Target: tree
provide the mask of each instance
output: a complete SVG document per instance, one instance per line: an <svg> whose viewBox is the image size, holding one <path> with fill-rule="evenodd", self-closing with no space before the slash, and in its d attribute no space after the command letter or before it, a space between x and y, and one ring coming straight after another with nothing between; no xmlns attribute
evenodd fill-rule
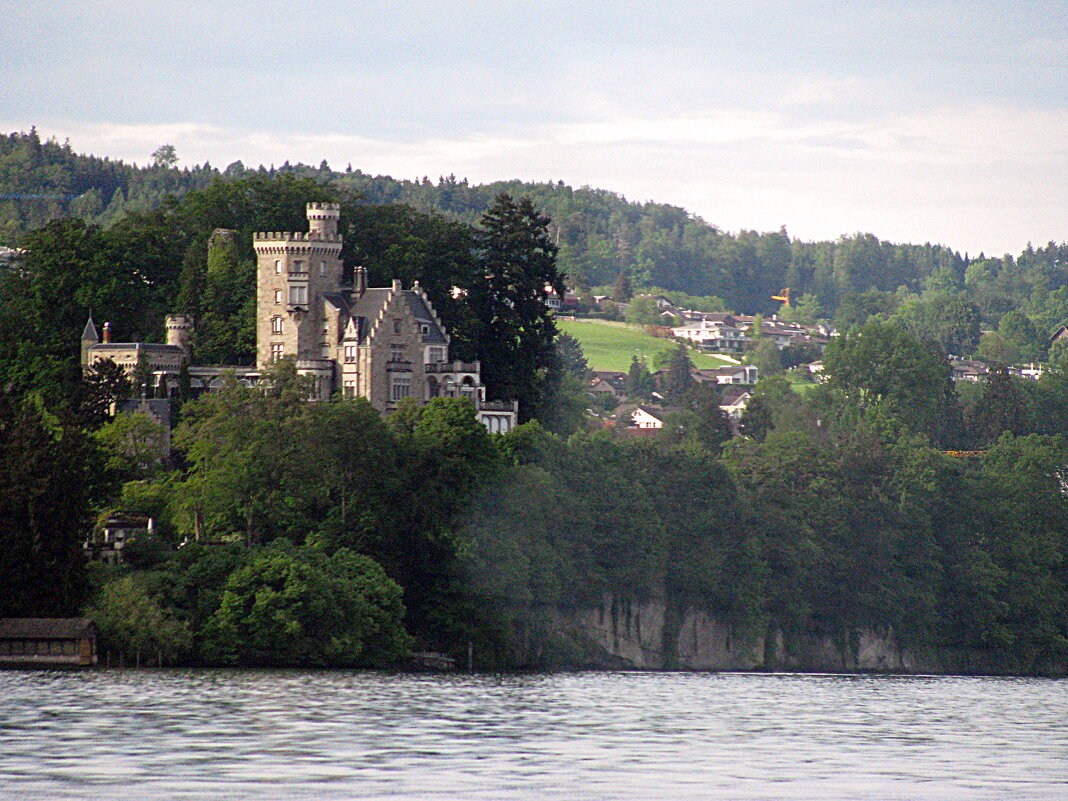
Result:
<svg viewBox="0 0 1068 801"><path fill-rule="evenodd" d="M999 323L998 330L999 334L1018 348L1020 358L1027 360L1033 360L1039 358L1043 344L1033 323L1028 317L1017 311L1013 310L1003 315Z"/></svg>
<svg viewBox="0 0 1068 801"><path fill-rule="evenodd" d="M167 169L174 167L178 161L176 149L172 144L163 144L152 153L153 167Z"/></svg>
<svg viewBox="0 0 1068 801"><path fill-rule="evenodd" d="M557 337L555 345L557 357L561 368L564 372L578 379L585 381L589 374L589 368L580 343L575 337L566 332L561 332Z"/></svg>
<svg viewBox="0 0 1068 801"><path fill-rule="evenodd" d="M768 433L774 428L771 411L763 397L752 397L747 403L739 424L739 432L743 435L751 438L759 442L763 442Z"/></svg>
<svg viewBox="0 0 1068 801"><path fill-rule="evenodd" d="M1020 348L1010 339L997 332L988 332L983 334L980 339L977 354L979 358L987 362L992 362L1002 364L1013 364L1019 361L1021 353Z"/></svg>
<svg viewBox="0 0 1068 801"><path fill-rule="evenodd" d="M649 397L654 389L653 379L643 360L639 360L638 355L633 355L629 368L626 386L627 397L642 399Z"/></svg>
<svg viewBox="0 0 1068 801"><path fill-rule="evenodd" d="M962 297L954 296L934 302L934 337L947 353L962 355L974 352L980 340L980 316L978 308L974 304Z"/></svg>
<svg viewBox="0 0 1068 801"><path fill-rule="evenodd" d="M629 277L625 271L620 271L614 285L611 299L619 303L625 303L631 299L632 295L632 285Z"/></svg>
<svg viewBox="0 0 1068 801"><path fill-rule="evenodd" d="M188 627L163 608L158 597L150 592L144 577L137 575L120 576L105 586L89 610L89 615L98 626L106 649L115 651L117 655L140 663L141 659L171 662L180 657L189 649L192 639Z"/></svg>
<svg viewBox="0 0 1068 801"><path fill-rule="evenodd" d="M90 523L92 505L102 500L105 490L98 451L81 429L47 411L39 402L17 400L0 390L0 588L0 617L62 617L76 614L85 596L84 557L81 546Z"/></svg>
<svg viewBox="0 0 1068 801"><path fill-rule="evenodd" d="M469 340L478 344L483 380L494 397L519 399L520 417L525 420L535 417L548 402L560 377L555 368L553 345L557 332L553 317L545 303L548 290L554 290L562 297L565 291L564 277L556 268L556 247L548 231L549 219L539 214L527 197L517 202L502 192L482 218L481 227L475 234L477 269L468 289L468 305L472 315L468 329Z"/></svg>
<svg viewBox="0 0 1068 801"><path fill-rule="evenodd" d="M1008 372L1004 365L993 365L983 380L983 391L976 405L970 421L977 436L986 444L995 440L1003 433L1021 434L1028 430L1027 409L1026 399L1018 387L1017 382Z"/></svg>
<svg viewBox="0 0 1068 801"><path fill-rule="evenodd" d="M124 369L109 358L97 360L86 369L83 376L79 401L80 416L84 425L90 428L96 428L109 418L115 403L130 396L131 386Z"/></svg>
<svg viewBox="0 0 1068 801"><path fill-rule="evenodd" d="M945 355L935 343L919 341L898 325L870 322L862 327L835 338L828 344L824 362L829 386L841 390L862 408L884 403L890 412L915 429L934 437L943 436L959 413L950 379L950 368Z"/></svg>
<svg viewBox="0 0 1068 801"><path fill-rule="evenodd" d="M634 297L628 305L626 315L627 322L639 325L652 325L660 322L659 308L654 297L647 294L643 294Z"/></svg>
<svg viewBox="0 0 1068 801"><path fill-rule="evenodd" d="M664 378L662 387L665 399L670 403L678 405L683 403L694 384L692 372L694 368L687 346L680 343L672 352Z"/></svg>
<svg viewBox="0 0 1068 801"><path fill-rule="evenodd" d="M302 666L385 666L403 656L409 644L401 622L404 614L401 587L391 580L374 560L342 548L329 557L313 549L298 548L281 541L259 551L247 565L234 571L227 580L220 606L205 628L205 654L209 661L224 664Z"/></svg>
<svg viewBox="0 0 1068 801"><path fill-rule="evenodd" d="M95 438L107 454L106 466L124 480L134 480L150 478L160 471L165 453L166 433L165 427L144 412L125 412L118 414L95 433Z"/></svg>
<svg viewBox="0 0 1068 801"><path fill-rule="evenodd" d="M784 368L781 353L773 340L769 338L760 338L755 345L746 355L746 360L751 364L757 367L759 376L770 376L783 372Z"/></svg>

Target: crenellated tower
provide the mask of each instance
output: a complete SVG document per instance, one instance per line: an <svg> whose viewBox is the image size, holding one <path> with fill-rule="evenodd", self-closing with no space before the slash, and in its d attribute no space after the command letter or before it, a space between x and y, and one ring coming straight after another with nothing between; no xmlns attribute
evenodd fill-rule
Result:
<svg viewBox="0 0 1068 801"><path fill-rule="evenodd" d="M307 204L308 232L261 232L255 234L253 243L257 258L257 367L262 369L283 356L296 355L298 362L323 360L324 341L323 326L324 308L323 293L338 293L342 279L342 239L338 232L340 209L337 203L314 203Z"/></svg>
<svg viewBox="0 0 1068 801"><path fill-rule="evenodd" d="M182 314L170 314L165 317L166 344L179 347L184 351L186 364L192 364L191 340L194 328L194 321L192 315Z"/></svg>

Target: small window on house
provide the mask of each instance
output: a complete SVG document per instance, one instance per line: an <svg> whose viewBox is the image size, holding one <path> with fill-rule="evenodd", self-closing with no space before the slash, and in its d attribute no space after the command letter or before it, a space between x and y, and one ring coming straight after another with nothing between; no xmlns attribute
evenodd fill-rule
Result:
<svg viewBox="0 0 1068 801"><path fill-rule="evenodd" d="M343 387L343 393L345 397L354 397L356 393L355 392L355 379L345 379Z"/></svg>
<svg viewBox="0 0 1068 801"><path fill-rule="evenodd" d="M401 319L393 319L393 334L401 334Z"/></svg>
<svg viewBox="0 0 1068 801"><path fill-rule="evenodd" d="M274 292L274 302L279 305L282 301L282 294L283 294L281 289L276 289Z"/></svg>
<svg viewBox="0 0 1068 801"><path fill-rule="evenodd" d="M281 317L273 317L271 321L271 328L272 334L283 334L283 321Z"/></svg>
<svg viewBox="0 0 1068 801"><path fill-rule="evenodd" d="M326 262L322 259L319 264L319 272L320 276L326 276Z"/></svg>
<svg viewBox="0 0 1068 801"><path fill-rule="evenodd" d="M290 286L289 291L289 305L307 305L307 286Z"/></svg>
<svg viewBox="0 0 1068 801"><path fill-rule="evenodd" d="M274 261L275 274L282 274L282 262L279 258Z"/></svg>
<svg viewBox="0 0 1068 801"><path fill-rule="evenodd" d="M357 347L354 345L344 345L344 361L347 363L356 363L356 353Z"/></svg>
<svg viewBox="0 0 1068 801"><path fill-rule="evenodd" d="M390 361L397 362L405 361L405 347L400 344L392 344L391 346Z"/></svg>
<svg viewBox="0 0 1068 801"><path fill-rule="evenodd" d="M289 272L296 273L301 273L305 272L304 262L301 260L294 260L292 264L292 268Z"/></svg>
<svg viewBox="0 0 1068 801"><path fill-rule="evenodd" d="M427 324L421 324L420 329L422 334L425 335L429 334L429 325Z"/></svg>
<svg viewBox="0 0 1068 801"><path fill-rule="evenodd" d="M283 357L284 353L284 346L280 343L272 343L270 347L271 361L277 361Z"/></svg>

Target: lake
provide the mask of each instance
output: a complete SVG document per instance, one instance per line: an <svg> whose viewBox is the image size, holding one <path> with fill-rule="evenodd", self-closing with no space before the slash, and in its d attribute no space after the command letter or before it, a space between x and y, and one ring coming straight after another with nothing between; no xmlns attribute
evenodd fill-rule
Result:
<svg viewBox="0 0 1068 801"><path fill-rule="evenodd" d="M203 670L98 670L82 672L0 671L0 798L41 799L529 799L536 801L595 799L1068 799L1068 681L1018 678L851 676L779 674L590 673L516 676L379 674L363 672Z"/></svg>

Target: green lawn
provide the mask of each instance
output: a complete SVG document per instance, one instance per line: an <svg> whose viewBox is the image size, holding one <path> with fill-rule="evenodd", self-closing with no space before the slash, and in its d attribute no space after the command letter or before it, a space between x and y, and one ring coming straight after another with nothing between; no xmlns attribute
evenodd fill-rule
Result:
<svg viewBox="0 0 1068 801"><path fill-rule="evenodd" d="M558 318L556 322L559 329L574 336L581 344L590 369L598 371L610 371L627 372L633 355L645 358L650 370L657 370L657 356L676 347L675 342L650 336L644 333L641 327L617 322L594 320L567 320ZM713 368L730 363L718 357L691 349L690 357L697 368Z"/></svg>

